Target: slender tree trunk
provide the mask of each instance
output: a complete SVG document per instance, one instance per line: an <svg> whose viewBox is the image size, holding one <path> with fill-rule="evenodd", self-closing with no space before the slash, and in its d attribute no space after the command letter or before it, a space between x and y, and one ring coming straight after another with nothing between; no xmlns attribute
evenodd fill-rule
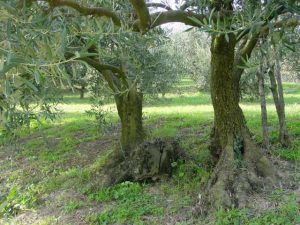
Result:
<svg viewBox="0 0 300 225"><path fill-rule="evenodd" d="M280 142L283 147L287 147L291 144L290 143L288 132L286 125L285 112L285 105L284 98L282 81L281 74L281 68L279 58L280 57L276 56L275 63L275 68L276 78L278 90L279 107L280 109L278 113L279 125L279 138Z"/></svg>
<svg viewBox="0 0 300 225"><path fill-rule="evenodd" d="M263 141L263 145L266 150L269 150L270 143L269 138L268 123L267 110L266 106L265 89L264 83L263 68L263 61L261 61L260 64L259 68L256 74L258 82L260 99L261 109L261 119L262 125Z"/></svg>
<svg viewBox="0 0 300 225"><path fill-rule="evenodd" d="M211 49L211 96L214 109L215 129L214 141L220 149L219 158L210 178L206 191L200 201L199 205L199 209L203 211L211 210L215 210L221 207L230 207L235 206L242 207L246 206L249 192L253 191L253 187L263 187L266 182L272 183L275 177L275 173L267 158L263 155L251 139L242 110L239 105L239 77L235 75L234 55L235 47L235 36L230 33L228 42L224 35L212 38Z"/></svg>
<svg viewBox="0 0 300 225"><path fill-rule="evenodd" d="M80 99L84 99L85 87L86 86L81 86L80 91Z"/></svg>
<svg viewBox="0 0 300 225"><path fill-rule="evenodd" d="M141 93L137 91L136 87L132 87L124 93L118 94L115 95L115 99L119 116L121 121L121 147L123 152L126 157L130 155L130 154L137 145L143 141L144 137L144 133L142 121L142 102L143 98Z"/></svg>
<svg viewBox="0 0 300 225"><path fill-rule="evenodd" d="M271 66L269 63L269 71L268 73L270 80L271 87L270 87L272 94L279 122L279 140L282 146L284 147L288 147L289 145L289 139L285 121L285 113L284 108L283 93L281 99L278 89L278 84L275 75L274 70L274 66ZM281 85L281 93L282 91L282 83ZM280 81L281 83L281 79L280 77Z"/></svg>

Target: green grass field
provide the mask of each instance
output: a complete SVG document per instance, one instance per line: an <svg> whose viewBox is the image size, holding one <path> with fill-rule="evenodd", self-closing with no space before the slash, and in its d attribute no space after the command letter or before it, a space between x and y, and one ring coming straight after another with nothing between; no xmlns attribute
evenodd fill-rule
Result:
<svg viewBox="0 0 300 225"><path fill-rule="evenodd" d="M201 189L205 185L210 173L208 146L209 142L209 136L213 120L213 110L208 93L198 93L190 80L184 78L178 86L176 92L167 94L164 98L146 99L144 110L144 123L149 139L158 137L178 139L183 149L193 156L200 165L190 162L179 162L174 166L175 172L171 178L156 183L146 184L139 184L128 182L106 189L100 189L97 185L98 179L97 175L114 149L119 145L118 137L119 127L115 108L113 104L104 105L109 122L102 132L98 131L94 118L88 116L85 111L90 109L90 102L88 98L81 100L76 94L65 95L65 103L58 105L64 112L61 118L52 123L33 124L30 130L26 129L20 130L14 138L1 137L0 160L0 224L179 224L249 224L256 225L265 224L292 225L300 223L299 205L296 201L297 196L292 189L279 188L273 190L267 198L270 206L260 210L261 208L240 210L234 209L227 211L220 209L214 218L196 218L192 216L192 208L195 204ZM297 165L300 161L300 84L285 84L286 115L288 128L293 145L288 149L281 148L277 141L278 136L276 110L269 95L267 100L268 104L269 124L273 156L279 160L288 160L289 167L295 170L288 172L299 185L300 180L299 171ZM250 129L258 143L261 142L260 102L246 102L241 103Z"/></svg>

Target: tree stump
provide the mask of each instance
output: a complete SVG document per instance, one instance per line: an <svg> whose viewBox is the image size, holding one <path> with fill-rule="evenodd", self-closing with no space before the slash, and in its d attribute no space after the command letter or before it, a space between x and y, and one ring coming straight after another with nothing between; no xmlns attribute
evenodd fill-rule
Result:
<svg viewBox="0 0 300 225"><path fill-rule="evenodd" d="M173 140L168 140L156 139L153 141L148 141L141 144L133 150L129 157L123 157L119 154L111 159L107 166L104 168L103 173L105 176L103 183L104 186L110 186L126 181L141 182L145 181L149 182L158 180L162 177L172 175L172 163L178 160L179 153L180 149L178 142Z"/></svg>

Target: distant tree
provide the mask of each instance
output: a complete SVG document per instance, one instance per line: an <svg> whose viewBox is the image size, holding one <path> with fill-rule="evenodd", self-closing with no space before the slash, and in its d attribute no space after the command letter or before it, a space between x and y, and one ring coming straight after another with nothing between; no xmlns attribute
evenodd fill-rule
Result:
<svg viewBox="0 0 300 225"><path fill-rule="evenodd" d="M287 35L285 35L286 43L280 44L279 47L277 43L276 47L280 49L281 53L282 63L282 79L287 82L299 82L300 80L300 30L298 26L293 33L287 33Z"/></svg>
<svg viewBox="0 0 300 225"><path fill-rule="evenodd" d="M180 61L176 64L183 69L182 70L183 75L188 76L195 82L197 88L202 91L209 91L210 81L210 52L209 47L210 41L209 36L202 32L196 31L188 31L190 32L176 33L172 35L171 40L173 47L172 55L180 57Z"/></svg>
<svg viewBox="0 0 300 225"><path fill-rule="evenodd" d="M156 96L159 94L165 95L169 91L170 91L182 76L183 71L182 68L181 58L178 54L174 54L174 47L175 47L168 37L162 35L166 35L164 31L160 31L161 35L156 41L155 45L149 48L149 51L143 57L141 68L142 68L139 77L139 81L138 81L140 89L142 90L144 94L148 94L152 96Z"/></svg>
<svg viewBox="0 0 300 225"><path fill-rule="evenodd" d="M76 63L72 62L74 63L67 63L65 66L66 72L70 75L70 79L73 87L78 90L79 90L80 94L80 99L82 99L84 98L84 94L86 90L86 88L88 84L88 69L86 64L80 63Z"/></svg>
<svg viewBox="0 0 300 225"><path fill-rule="evenodd" d="M265 77L264 62L264 58L262 53L262 51L260 55L261 57L258 68L257 69L256 75L258 83L258 88L260 100L261 110L261 118L262 128L263 140L263 144L264 148L268 151L270 147L269 133L268 126L268 120L267 111L266 100L265 81Z"/></svg>
<svg viewBox="0 0 300 225"><path fill-rule="evenodd" d="M276 51L274 51L267 53L270 55L266 56L266 60L268 67L268 73L270 80L270 87L275 105L279 123L279 141L283 147L287 147L290 145L290 141L286 124L285 113L285 106L282 80L280 60L281 56L280 55L279 49L272 49Z"/></svg>

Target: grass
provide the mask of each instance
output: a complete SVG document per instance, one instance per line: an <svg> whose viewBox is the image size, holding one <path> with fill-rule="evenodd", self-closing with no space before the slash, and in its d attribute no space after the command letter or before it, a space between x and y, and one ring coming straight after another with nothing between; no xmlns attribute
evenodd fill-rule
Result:
<svg viewBox="0 0 300 225"><path fill-rule="evenodd" d="M291 225L300 224L299 208L299 204L295 202L295 199L291 198L290 200L280 205L275 209L262 213L257 216L252 217L247 209L242 210L234 208L226 211L221 208L217 213L216 225L241 225L239 224L248 225L260 225L264 224L281 225Z"/></svg>
<svg viewBox="0 0 300 225"><path fill-rule="evenodd" d="M65 213L70 213L76 210L77 209L79 209L82 205L82 203L80 202L74 201L72 200L68 202L67 203L64 208Z"/></svg>
<svg viewBox="0 0 300 225"><path fill-rule="evenodd" d="M172 178L153 184L139 184L127 182L108 189L100 189L97 185L98 175L106 161L118 144L118 119L114 105L109 103L103 107L107 110L112 126L106 126L106 130L99 132L93 118L84 113L90 108L90 102L88 98L82 100L75 94L66 95L64 104L60 105L64 112L60 119L52 123L32 124L31 130L25 129L19 130L13 140L2 137L0 151L0 223L19 223L18 213L30 217L30 210L36 210L39 219L38 224L53 224L60 220L72 224L71 218L80 220L76 217L81 213L87 224L163 224L167 223L178 224L187 224L196 223L191 216L193 206L201 189L207 181L210 173L209 164L208 141L213 120L213 109L211 105L210 96L206 93L199 93L193 88L188 88L194 84L186 78L178 86L177 91L166 94L165 98L147 99L144 109L144 123L150 139L159 137L170 138L177 138L184 150L194 157L195 162L178 162L174 164L174 172ZM293 144L289 149L281 148L277 140L278 133L276 112L270 95L267 100L268 106L270 135L274 154L282 158L298 163L300 159L300 84L285 84L286 115L288 128ZM288 200L282 200L278 206L270 210L253 215L251 211L234 209L227 211L221 209L217 214L213 224L294 224L299 223L299 205L295 204L295 199L291 195ZM244 111L250 129L259 143L262 139L261 135L260 106L258 102L245 101L240 104ZM75 197L69 197L61 204L53 206L57 195L63 191L76 193Z"/></svg>
<svg viewBox="0 0 300 225"><path fill-rule="evenodd" d="M98 192L90 194L89 198L93 200L102 202L105 201L116 201L116 205L110 206L108 207L99 214L94 214L89 217L89 221L93 224L114 224L131 223L129 224L139 223L142 216L148 215L157 216L162 215L165 209L157 206L156 200L154 196L150 195L145 192L145 187L137 183L126 182L115 186L116 187L101 190Z"/></svg>

